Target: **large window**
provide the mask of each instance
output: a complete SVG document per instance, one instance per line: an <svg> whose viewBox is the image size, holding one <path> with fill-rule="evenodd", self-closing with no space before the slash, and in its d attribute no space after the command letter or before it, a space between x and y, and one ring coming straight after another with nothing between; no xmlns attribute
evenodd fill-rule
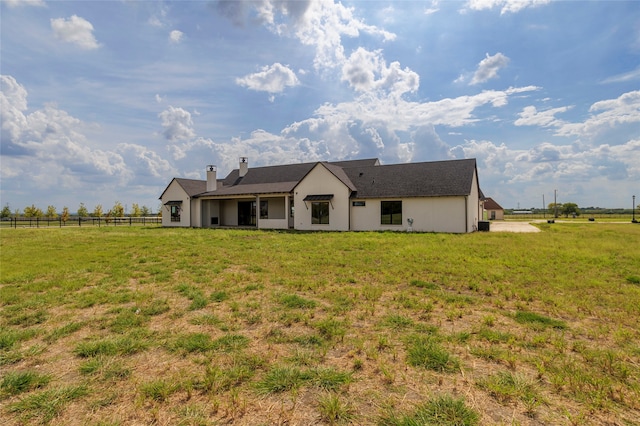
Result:
<svg viewBox="0 0 640 426"><path fill-rule="evenodd" d="M268 201L264 200L261 200L260 203L260 219L267 219L269 218L268 209Z"/></svg>
<svg viewBox="0 0 640 426"><path fill-rule="evenodd" d="M381 201L381 225L402 225L402 201Z"/></svg>
<svg viewBox="0 0 640 426"><path fill-rule="evenodd" d="M312 220L312 224L329 224L329 202L311 202Z"/></svg>
<svg viewBox="0 0 640 426"><path fill-rule="evenodd" d="M181 218L180 213L181 209L179 205L170 205L171 209L170 214L171 212L171 222L180 222Z"/></svg>

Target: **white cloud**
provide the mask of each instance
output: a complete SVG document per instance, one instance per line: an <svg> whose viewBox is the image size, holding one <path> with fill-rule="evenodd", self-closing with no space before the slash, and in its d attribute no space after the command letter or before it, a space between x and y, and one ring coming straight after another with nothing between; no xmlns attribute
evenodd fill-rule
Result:
<svg viewBox="0 0 640 426"><path fill-rule="evenodd" d="M612 83L622 83L636 80L640 80L640 67L637 67L636 69L625 73L612 76L605 79L603 83L607 84Z"/></svg>
<svg viewBox="0 0 640 426"><path fill-rule="evenodd" d="M131 172L118 153L91 147L82 131L89 126L52 104L47 105L43 108L27 114L27 91L10 76L2 76L2 90L0 97L2 108L2 145L3 161L2 178L20 178L22 187L37 190L59 187L71 189L108 178L122 183L132 178ZM30 176L27 180L23 179L24 176Z"/></svg>
<svg viewBox="0 0 640 426"><path fill-rule="evenodd" d="M536 106L526 106L519 115L521 117L513 123L517 126L530 126L553 127L557 127L565 124L565 121L556 118L555 115L559 113L563 113L573 108L572 106L562 107L541 111L537 111Z"/></svg>
<svg viewBox="0 0 640 426"><path fill-rule="evenodd" d="M184 33L178 30L174 30L170 32L169 37L169 41L176 44L181 42L182 41L184 37Z"/></svg>
<svg viewBox="0 0 640 426"><path fill-rule="evenodd" d="M0 111L2 119L2 134L3 148L6 141L14 140L18 138L22 132L27 126L26 118L23 113L27 108L27 90L15 80L12 76L0 75Z"/></svg>
<svg viewBox="0 0 640 426"><path fill-rule="evenodd" d="M381 90L389 94L401 95L407 92L413 92L417 90L419 86L419 75L407 68L401 70L399 62L392 62L388 68L380 51L370 52L365 49L360 47L351 55L342 67L342 80L348 82L356 91L363 92Z"/></svg>
<svg viewBox="0 0 640 426"><path fill-rule="evenodd" d="M122 156L128 166L136 177L136 183L140 185L145 183L143 181L150 177L153 178L165 178L168 176L175 176L177 171L167 160L162 158L155 152L141 145L126 143L122 143L117 145L117 150ZM153 184L158 181L152 179Z"/></svg>
<svg viewBox="0 0 640 426"><path fill-rule="evenodd" d="M168 11L167 7L158 2L159 8L157 14L152 14L148 20L149 25L159 28L165 27L167 23L165 23Z"/></svg>
<svg viewBox="0 0 640 426"><path fill-rule="evenodd" d="M472 85L483 83L491 79L498 77L498 71L502 68L506 67L510 59L501 53L497 53L491 57L487 52L485 59L480 62L476 71L470 83Z"/></svg>
<svg viewBox="0 0 640 426"><path fill-rule="evenodd" d="M173 106L169 106L166 110L162 111L158 116L161 120L161 124L163 128L163 134L166 139L171 142L182 140L187 140L195 137L195 132L193 128L193 121L189 112L181 108L174 108Z"/></svg>
<svg viewBox="0 0 640 426"><path fill-rule="evenodd" d="M354 17L353 8L348 8L339 3L323 1L316 1L311 3L303 19L298 21L295 26L295 35L303 44L314 46L316 50L316 55L314 59L314 65L317 70L342 66L345 59L344 48L341 40L343 36L357 37L362 33L369 34L380 37L385 41L395 40L396 35L375 26L367 25L361 20Z"/></svg>
<svg viewBox="0 0 640 426"><path fill-rule="evenodd" d="M251 10L256 12L256 17L251 16L257 22L265 25L276 34L296 37L302 44L315 47L314 67L319 70L341 67L345 60L344 48L342 44L342 36L357 37L362 33L380 37L385 41L395 40L396 35L375 26L365 24L362 20L355 17L353 8L345 7L342 3L322 0L296 1L264 0L257 0L252 2L232 1L218 1L217 6L218 11L237 25L244 25L250 15Z"/></svg>
<svg viewBox="0 0 640 426"><path fill-rule="evenodd" d="M576 202L581 205L598 205L599 194L608 194L613 179L621 192L633 190L634 182L640 181L640 139L632 139L622 144L613 146L606 144L590 147L570 145L553 145L547 142L541 143L528 150L512 149L503 144L496 144L490 141L482 141L470 140L450 150L457 158L476 158L481 179L481 186L484 192L497 200L504 199L524 201L527 207L541 205L541 194L553 195L553 189L559 189L561 200ZM548 195L546 202L553 202ZM583 191L586 186L589 190Z"/></svg>
<svg viewBox="0 0 640 426"><path fill-rule="evenodd" d="M426 7L424 11L425 15L431 15L436 13L440 10L439 7L439 1L437 0L432 0L430 6Z"/></svg>
<svg viewBox="0 0 640 426"><path fill-rule="evenodd" d="M54 33L55 37L65 42L75 44L81 48L88 50L97 49L99 46L93 34L93 25L88 21L80 17L74 15L67 19L61 18L51 19L51 26Z"/></svg>
<svg viewBox="0 0 640 426"><path fill-rule="evenodd" d="M592 113L585 121L576 123L566 123L560 126L556 134L560 136L593 136L602 131L619 125L636 123L640 122L640 91L632 91L623 94L615 99L600 101L595 103L590 107L589 112Z"/></svg>
<svg viewBox="0 0 640 426"><path fill-rule="evenodd" d="M287 87L291 87L299 85L300 83L294 72L289 68L279 63L275 63L270 66L264 66L260 72L259 72L235 79L237 84L257 91L264 91L272 94L281 93Z"/></svg>
<svg viewBox="0 0 640 426"><path fill-rule="evenodd" d="M172 154L174 160L186 159L188 153L199 149L199 153L205 156L210 156L215 147L215 143L211 139L200 137L196 137L193 139L187 140L182 143L175 143L169 146L169 150ZM196 155L198 159L202 156Z"/></svg>
<svg viewBox="0 0 640 426"><path fill-rule="evenodd" d="M449 154L445 143L439 138L434 129L435 126L459 127L481 121L472 114L477 108L487 105L499 108L507 104L510 97L520 93L537 90L535 86L530 86L500 91L485 91L477 95L443 99L438 101L422 103L409 101L380 92L367 92L351 102L345 102L334 105L326 104L318 108L314 113L315 117L291 124L281 132L283 136L321 142L323 145L313 145L321 150L313 152L325 152L327 158L341 159L368 156L378 156L389 161L431 160L448 158Z"/></svg>
<svg viewBox="0 0 640 426"><path fill-rule="evenodd" d="M468 0L466 7L472 10L479 10L492 9L496 7L501 8L501 14L512 13L518 12L526 8L544 5L550 3L551 0Z"/></svg>

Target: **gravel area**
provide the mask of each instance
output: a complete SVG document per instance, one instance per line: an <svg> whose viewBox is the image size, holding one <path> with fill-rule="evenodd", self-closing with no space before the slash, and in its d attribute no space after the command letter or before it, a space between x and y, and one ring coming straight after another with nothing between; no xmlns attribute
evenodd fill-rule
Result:
<svg viewBox="0 0 640 426"><path fill-rule="evenodd" d="M490 232L518 232L522 233L531 232L540 232L540 229L527 222L515 222L495 221L491 221L490 226Z"/></svg>

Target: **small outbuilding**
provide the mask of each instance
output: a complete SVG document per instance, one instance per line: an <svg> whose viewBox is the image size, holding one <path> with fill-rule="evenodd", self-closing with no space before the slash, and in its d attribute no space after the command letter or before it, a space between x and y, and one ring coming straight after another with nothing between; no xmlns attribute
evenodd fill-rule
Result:
<svg viewBox="0 0 640 426"><path fill-rule="evenodd" d="M491 220L504 220L504 210L496 201L491 198L484 198L483 200L484 206L484 210L486 214L486 219Z"/></svg>

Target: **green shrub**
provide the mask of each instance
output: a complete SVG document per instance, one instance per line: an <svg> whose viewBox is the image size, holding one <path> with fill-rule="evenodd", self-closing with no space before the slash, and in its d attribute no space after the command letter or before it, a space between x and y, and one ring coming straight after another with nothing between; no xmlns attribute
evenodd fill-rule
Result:
<svg viewBox="0 0 640 426"><path fill-rule="evenodd" d="M479 422L479 415L473 410L467 407L463 399L457 399L450 396L438 396L419 406L411 413L398 416L394 414L382 419L379 423L382 426L419 426L423 425L444 426L476 426Z"/></svg>
<svg viewBox="0 0 640 426"><path fill-rule="evenodd" d="M179 335L175 340L171 346L172 349L178 351L186 353L201 352L206 352L213 349L213 343L210 335L203 333L191 333L189 334Z"/></svg>
<svg viewBox="0 0 640 426"><path fill-rule="evenodd" d="M382 321L382 325L397 330L407 328L413 326L413 319L400 315L395 314L391 314L386 316Z"/></svg>
<svg viewBox="0 0 640 426"><path fill-rule="evenodd" d="M315 307L316 303L315 301L303 298L295 294L285 294L279 297L279 302L284 306L289 308L310 309Z"/></svg>
<svg viewBox="0 0 640 426"><path fill-rule="evenodd" d="M216 291L211 294L210 297L211 300L218 303L226 300L229 298L228 294L224 291Z"/></svg>
<svg viewBox="0 0 640 426"><path fill-rule="evenodd" d="M229 352L238 350L247 347L250 341L246 336L240 335L229 334L219 338L212 342L211 347L214 349Z"/></svg>
<svg viewBox="0 0 640 426"><path fill-rule="evenodd" d="M141 394L146 398L151 399L155 401L162 402L166 401L170 396L180 390L180 386L174 383L170 383L164 380L154 380L141 385L140 390Z"/></svg>
<svg viewBox="0 0 640 426"><path fill-rule="evenodd" d="M346 326L345 322L336 320L332 318L329 318L324 320L319 321L314 324L316 329L320 332L321 336L329 340L342 339L346 333Z"/></svg>
<svg viewBox="0 0 640 426"><path fill-rule="evenodd" d="M407 361L411 366L422 367L430 370L451 372L459 368L459 361L448 353L433 337L423 337L419 336L410 340L407 350Z"/></svg>
<svg viewBox="0 0 640 426"><path fill-rule="evenodd" d="M264 395L274 393L279 393L299 388L305 382L309 380L310 376L298 369L290 367L278 367L272 369L267 372L263 379L256 383L256 388L258 393Z"/></svg>
<svg viewBox="0 0 640 426"><path fill-rule="evenodd" d="M16 402L11 404L7 407L7 411L13 413L17 413L27 420L34 419L39 419L41 423L48 423L60 413L69 402L86 395L87 391L86 387L82 386L70 386L46 390L33 394L28 395Z"/></svg>
<svg viewBox="0 0 640 426"><path fill-rule="evenodd" d="M435 283L418 280L411 280L409 285L416 287L430 290L434 290L439 289L439 285Z"/></svg>
<svg viewBox="0 0 640 426"><path fill-rule="evenodd" d="M478 385L489 392L493 397L502 402L507 402L515 400L519 400L525 404L528 413L531 414L536 406L542 402L542 398L538 392L536 384L532 381L523 376L506 371L502 371L478 381Z"/></svg>
<svg viewBox="0 0 640 426"><path fill-rule="evenodd" d="M30 371L14 372L16 371L9 371L4 376L0 384L0 395L7 395L12 396L38 388L46 386L50 380L50 376L46 375L42 375L38 373Z"/></svg>
<svg viewBox="0 0 640 426"><path fill-rule="evenodd" d="M517 322L526 324L527 323L536 324L545 327L552 327L558 329L567 329L566 323L562 321L553 319L533 312L525 311L517 311L515 315L515 319Z"/></svg>
<svg viewBox="0 0 640 426"><path fill-rule="evenodd" d="M341 424L349 424L355 417L354 410L348 402L343 402L337 394L331 393L326 393L328 394L321 395L318 400L318 406L321 419L330 425Z"/></svg>
<svg viewBox="0 0 640 426"><path fill-rule="evenodd" d="M93 340L82 342L76 345L74 352L77 356L86 358L101 355L129 355L143 351L148 347L147 342L138 336L118 336L116 337L108 337L103 339Z"/></svg>
<svg viewBox="0 0 640 426"><path fill-rule="evenodd" d="M84 325L84 323L78 322L71 322L63 326L52 331L44 340L48 343L52 343L63 337L70 335L75 332L81 329Z"/></svg>
<svg viewBox="0 0 640 426"><path fill-rule="evenodd" d="M313 385L326 390L333 391L337 390L344 385L351 383L352 379L352 376L350 372L344 372L338 371L333 368L318 368L306 373L310 376L310 380Z"/></svg>

